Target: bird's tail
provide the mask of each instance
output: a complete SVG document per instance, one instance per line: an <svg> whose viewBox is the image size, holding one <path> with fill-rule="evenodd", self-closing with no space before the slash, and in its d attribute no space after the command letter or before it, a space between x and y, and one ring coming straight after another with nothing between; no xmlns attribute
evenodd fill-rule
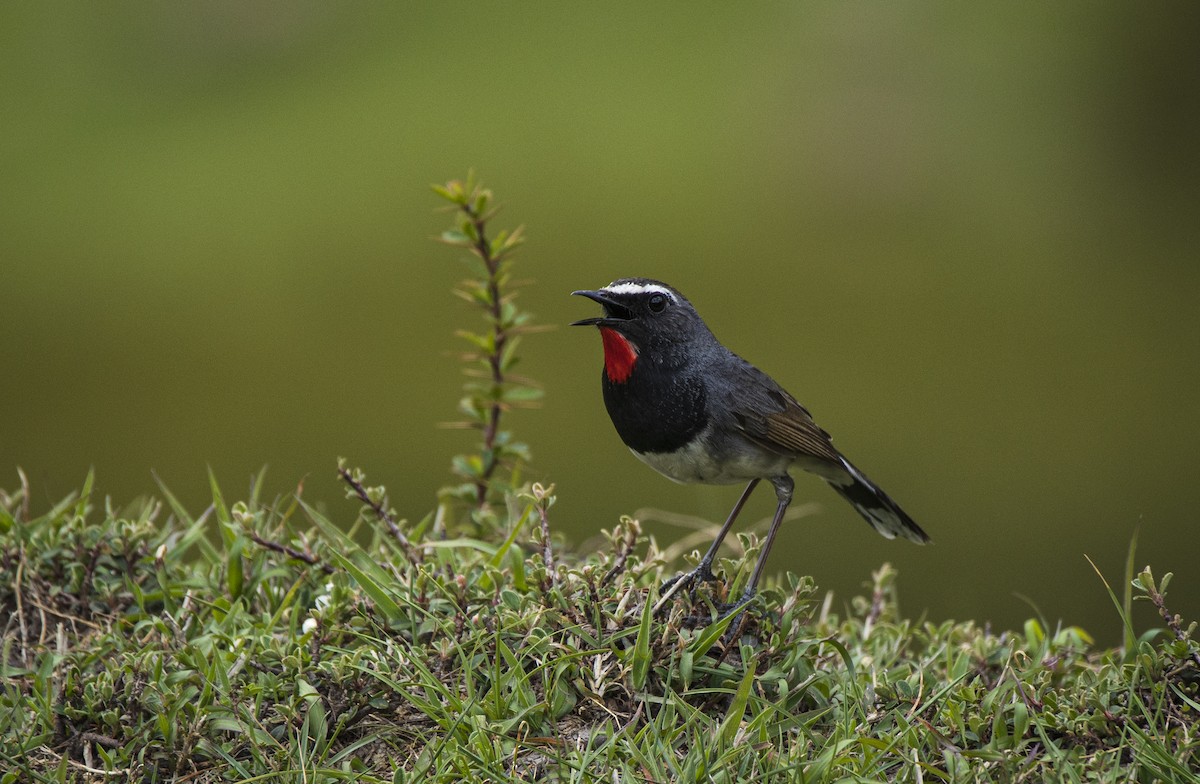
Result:
<svg viewBox="0 0 1200 784"><path fill-rule="evenodd" d="M861 516L879 533L890 540L899 536L920 544L929 543L930 538L889 496L849 462L843 458L842 463L846 473L839 472L836 477L825 476L827 482L858 511Z"/></svg>

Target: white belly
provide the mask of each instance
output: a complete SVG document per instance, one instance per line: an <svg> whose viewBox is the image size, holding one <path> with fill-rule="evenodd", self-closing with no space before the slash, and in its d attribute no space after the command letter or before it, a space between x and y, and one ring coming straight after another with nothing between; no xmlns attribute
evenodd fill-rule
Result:
<svg viewBox="0 0 1200 784"><path fill-rule="evenodd" d="M764 452L758 449L731 449L732 453L722 463L712 459L703 437L699 437L683 448L669 453L639 453L632 450L634 455L663 475L679 483L730 484L749 481L754 478L769 478L785 474L793 458Z"/></svg>

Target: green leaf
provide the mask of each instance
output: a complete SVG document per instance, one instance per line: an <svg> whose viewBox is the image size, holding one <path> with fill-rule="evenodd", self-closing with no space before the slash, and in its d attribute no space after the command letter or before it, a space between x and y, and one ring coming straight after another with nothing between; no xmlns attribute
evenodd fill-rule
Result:
<svg viewBox="0 0 1200 784"><path fill-rule="evenodd" d="M1028 707L1023 700L1018 700L1013 707L1013 737L1018 740L1023 739L1028 731L1030 722Z"/></svg>
<svg viewBox="0 0 1200 784"><path fill-rule="evenodd" d="M211 492L213 499L213 506L219 522L224 524L221 529L227 545L231 543L232 539L235 534L229 526L231 522L231 517L211 466L208 466L208 474Z"/></svg>
<svg viewBox="0 0 1200 784"><path fill-rule="evenodd" d="M1107 592L1123 623L1124 629L1124 645L1123 650L1126 661L1136 654L1136 635L1133 629L1130 615L1124 611L1122 603L1117 597L1107 580L1090 557L1085 554L1085 558L1101 580Z"/></svg>
<svg viewBox="0 0 1200 784"><path fill-rule="evenodd" d="M242 557L244 548L244 538L236 535L227 550L226 565L227 572L226 577L227 589L232 600L236 600L242 596L245 579Z"/></svg>
<svg viewBox="0 0 1200 784"><path fill-rule="evenodd" d="M318 697L308 701L308 706L303 724L303 731L306 736L315 743L317 749L323 749L326 744L328 731L327 716L322 700Z"/></svg>
<svg viewBox="0 0 1200 784"><path fill-rule="evenodd" d="M755 677L756 669L754 662L750 661L748 665L720 728L720 737L724 746L730 746L734 741L745 714Z"/></svg>
<svg viewBox="0 0 1200 784"><path fill-rule="evenodd" d="M77 503L75 513L78 518L82 520L85 516L87 504L88 504L93 486L95 474L94 468L89 468Z"/></svg>
<svg viewBox="0 0 1200 784"><path fill-rule="evenodd" d="M500 396L501 400L508 403L530 402L542 399L544 395L544 391L536 388L521 386L509 386L503 390Z"/></svg>
<svg viewBox="0 0 1200 784"><path fill-rule="evenodd" d="M695 638L688 644L687 649L695 657L702 656L712 648L725 632L735 616L734 614L727 614L709 625Z"/></svg>
<svg viewBox="0 0 1200 784"><path fill-rule="evenodd" d="M404 617L399 606L384 586L391 585L392 577L383 569L363 550L361 546L325 517L305 502L301 501L301 506L309 517L332 543L328 554L348 572L369 595L387 618L393 621ZM353 562L347 554L355 556Z"/></svg>
<svg viewBox="0 0 1200 784"><path fill-rule="evenodd" d="M374 570L363 569L336 550L330 550L330 556L344 569L348 572L365 592L369 595L385 618L393 623L405 617L398 603L394 600L385 587L385 583L375 579L376 575L367 573Z"/></svg>
<svg viewBox="0 0 1200 784"><path fill-rule="evenodd" d="M526 574L525 566L526 560L525 554L519 545L511 548L509 552L509 561L512 572L512 578L513 586L518 590L524 592L529 591L529 586Z"/></svg>
<svg viewBox="0 0 1200 784"><path fill-rule="evenodd" d="M1129 544L1125 566L1125 581L1123 595L1124 614L1126 618L1132 617L1132 582L1134 578L1134 566L1138 532L1135 528ZM1124 640L1127 650L1133 650L1134 644L1132 625L1126 622L1124 634Z"/></svg>
<svg viewBox="0 0 1200 784"><path fill-rule="evenodd" d="M489 353L493 352L495 348L495 333L481 334L465 330L456 330L455 335L478 347L483 351Z"/></svg>
<svg viewBox="0 0 1200 784"><path fill-rule="evenodd" d="M653 613L652 609L653 605L648 595L643 607L637 635L632 653L632 684L635 690L642 691L647 681L651 663L650 650L650 641Z"/></svg>
<svg viewBox="0 0 1200 784"><path fill-rule="evenodd" d="M488 561L489 565L495 567L499 567L518 536L531 516L534 508L532 505L527 505L524 512L513 526L509 535Z"/></svg>
<svg viewBox="0 0 1200 784"><path fill-rule="evenodd" d="M436 550L441 549L464 549L475 550L485 554L491 555L496 552L497 546L484 541L468 538L460 537L460 538L445 540L433 540L421 543L422 547Z"/></svg>
<svg viewBox="0 0 1200 784"><path fill-rule="evenodd" d="M173 513L177 519L188 527L168 549L164 556L165 561L179 561L185 556L193 544L207 545L207 519L204 515L194 520L176 497L159 477L154 473L154 478Z"/></svg>

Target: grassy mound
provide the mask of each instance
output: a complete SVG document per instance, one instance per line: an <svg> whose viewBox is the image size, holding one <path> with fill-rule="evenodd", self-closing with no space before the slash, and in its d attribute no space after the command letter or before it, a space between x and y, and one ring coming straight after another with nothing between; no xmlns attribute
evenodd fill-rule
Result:
<svg viewBox="0 0 1200 784"><path fill-rule="evenodd" d="M0 732L0 781L527 781L935 781L1197 781L1200 647L1175 620L1118 650L1096 650L1080 628L1047 629L1032 619L1022 631L994 634L971 623L917 623L897 617L892 570L879 569L869 596L855 599L844 618L807 578L788 577L766 588L738 631L709 622L725 590L683 598L661 619L647 612L667 572L659 549L627 518L608 534L609 547L590 556L565 552L549 538L551 496L540 486L512 499L502 524L476 538L443 536L434 517L411 526L391 518L382 489L365 487L358 472L342 471L355 502L327 516L294 496L261 501L256 480L246 501L227 505L214 483L213 505L197 518L168 493L122 510L92 497L90 476L82 492L33 517L26 490L0 494L0 617L5 617ZM1131 581L1131 590L1162 603L1161 586L1146 571ZM731 594L745 575L740 560L723 563Z"/></svg>

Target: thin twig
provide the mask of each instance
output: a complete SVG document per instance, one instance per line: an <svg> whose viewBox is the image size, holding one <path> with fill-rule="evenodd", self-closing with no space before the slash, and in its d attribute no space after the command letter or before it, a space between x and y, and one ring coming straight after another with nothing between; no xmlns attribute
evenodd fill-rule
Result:
<svg viewBox="0 0 1200 784"><path fill-rule="evenodd" d="M83 741L92 743L109 748L120 748L122 744L116 738L98 733L89 731L81 733L80 737Z"/></svg>
<svg viewBox="0 0 1200 784"><path fill-rule="evenodd" d="M606 586L619 574L624 570L628 559L634 550L638 532L631 526L627 531L626 535L617 545L617 551L612 567L605 573L600 582L601 587Z"/></svg>
<svg viewBox="0 0 1200 784"><path fill-rule="evenodd" d="M540 520L541 532L543 543L543 560L549 580L552 585L558 585L558 579L556 571L554 567L554 560L548 519L548 515L545 503L538 503L537 508Z"/></svg>
<svg viewBox="0 0 1200 784"><path fill-rule="evenodd" d="M321 568L325 573L330 574L336 571L333 567L323 562L314 554L302 551L281 543L265 539L255 532L251 531L249 535L252 541L264 548Z"/></svg>
<svg viewBox="0 0 1200 784"><path fill-rule="evenodd" d="M1152 602L1158 610L1160 615L1179 641L1186 641L1188 637L1187 633L1183 630L1178 616L1171 613L1165 605L1165 598L1162 593L1156 590L1150 590L1148 593ZM1192 658L1200 668L1200 653L1192 652Z"/></svg>
<svg viewBox="0 0 1200 784"><path fill-rule="evenodd" d="M417 550L399 527L394 517L383 505L372 500L366 489L361 482L357 481L349 470L345 468L339 468L338 472L340 477L351 487L361 502L370 507L377 518L386 525L389 531L399 544L407 559L413 563L418 563L422 560Z"/></svg>
<svg viewBox="0 0 1200 784"><path fill-rule="evenodd" d="M16 614L20 631L21 657L22 662L30 661L28 649L28 629L26 624L22 596L24 591L22 583L25 563L25 554L23 545L18 553L16 572L12 587L16 608Z"/></svg>
<svg viewBox="0 0 1200 784"><path fill-rule="evenodd" d="M863 631L863 638L865 639L869 637L874 626L881 616L883 612L885 604L885 593L881 583L877 580L874 587L871 604L868 612L864 620Z"/></svg>
<svg viewBox="0 0 1200 784"><path fill-rule="evenodd" d="M18 519L22 522L28 522L30 519L30 501L31 493L28 479L24 471L19 467L16 468L21 482L22 492L22 501Z"/></svg>

